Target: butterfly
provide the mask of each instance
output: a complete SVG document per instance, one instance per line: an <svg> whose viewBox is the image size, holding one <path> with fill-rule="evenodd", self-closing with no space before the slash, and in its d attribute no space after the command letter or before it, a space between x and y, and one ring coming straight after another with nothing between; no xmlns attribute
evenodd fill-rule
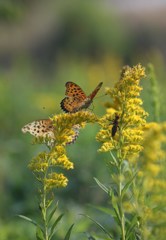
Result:
<svg viewBox="0 0 166 240"><path fill-rule="evenodd" d="M54 134L55 127L54 127L52 122L51 119L45 119L41 120L37 120L27 124L22 128L22 132L25 133L29 132L32 135L36 137L38 137L49 138L53 143L56 140ZM71 140L66 144L74 143L77 138L79 134L80 125L78 124L74 125L72 128L73 132L74 131L73 135L71 135Z"/></svg>
<svg viewBox="0 0 166 240"><path fill-rule="evenodd" d="M67 113L69 112L71 113L79 111L79 110L88 108L92 102L94 98L100 89L103 83L104 82L100 82L97 86L89 96L86 96L86 95L82 89L76 84L72 82L67 82L65 86L66 86L66 91L65 93L66 97L62 100L60 104L62 109Z"/></svg>

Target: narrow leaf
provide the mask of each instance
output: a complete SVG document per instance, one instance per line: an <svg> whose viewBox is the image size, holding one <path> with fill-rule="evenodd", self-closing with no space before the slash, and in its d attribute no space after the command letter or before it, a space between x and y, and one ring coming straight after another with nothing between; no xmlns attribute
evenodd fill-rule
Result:
<svg viewBox="0 0 166 240"><path fill-rule="evenodd" d="M63 214L59 215L59 216L54 223L51 228L50 235L49 234L49 239L51 239L52 235L53 237L54 231L54 230L56 226L63 216L65 214Z"/></svg>
<svg viewBox="0 0 166 240"><path fill-rule="evenodd" d="M49 200L49 202L47 204L47 208L49 208L53 202L53 200Z"/></svg>
<svg viewBox="0 0 166 240"><path fill-rule="evenodd" d="M115 196L112 191L112 201L111 202L115 213L115 217L114 218L119 225L121 224L121 219L118 206L117 201L117 197L115 197Z"/></svg>
<svg viewBox="0 0 166 240"><path fill-rule="evenodd" d="M53 216L56 211L58 206L58 201L55 206L52 210L50 214L49 215L48 220L48 224L50 222Z"/></svg>
<svg viewBox="0 0 166 240"><path fill-rule="evenodd" d="M117 160L111 151L110 150L110 154L114 162L114 165L117 166L118 164L117 165Z"/></svg>
<svg viewBox="0 0 166 240"><path fill-rule="evenodd" d="M100 223L93 219L89 216L87 215L81 214L79 214L88 218L92 221L100 228L101 228L101 229L104 233L110 237L110 239L114 239L113 238L109 232L108 233L108 229L107 231Z"/></svg>
<svg viewBox="0 0 166 240"><path fill-rule="evenodd" d="M111 191L109 189L96 178L94 178L94 179L101 189L103 189L107 194Z"/></svg>
<svg viewBox="0 0 166 240"><path fill-rule="evenodd" d="M113 215L115 214L113 210L109 208L105 207L98 206L94 206L90 204L87 205L98 210L102 212L112 216Z"/></svg>
<svg viewBox="0 0 166 240"><path fill-rule="evenodd" d="M67 232L65 237L64 240L69 240L70 238L71 232L74 225L73 223Z"/></svg>
<svg viewBox="0 0 166 240"><path fill-rule="evenodd" d="M137 224L137 215L135 215L131 221L128 228L127 229L126 234L126 238L129 239L130 239L130 236L133 230Z"/></svg>
<svg viewBox="0 0 166 240"><path fill-rule="evenodd" d="M36 239L39 240L45 240L44 235L40 227L37 226L36 231Z"/></svg>
<svg viewBox="0 0 166 240"><path fill-rule="evenodd" d="M121 221L118 208L117 206L116 208L114 208L115 215L114 216L114 220L116 220L116 222L120 225L121 225Z"/></svg>
<svg viewBox="0 0 166 240"><path fill-rule="evenodd" d="M36 222L30 218L27 217L23 215L16 215L19 217L31 223L36 226L38 226L37 222Z"/></svg>
<svg viewBox="0 0 166 240"><path fill-rule="evenodd" d="M137 174L138 173L134 174L132 178L126 183L122 190L122 197L123 199L124 195L132 183Z"/></svg>

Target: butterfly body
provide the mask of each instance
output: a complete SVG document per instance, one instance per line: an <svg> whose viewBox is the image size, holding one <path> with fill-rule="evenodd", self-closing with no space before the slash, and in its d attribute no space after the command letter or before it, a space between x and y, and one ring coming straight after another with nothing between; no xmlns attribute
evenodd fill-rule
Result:
<svg viewBox="0 0 166 240"><path fill-rule="evenodd" d="M76 112L80 110L88 108L91 104L98 91L99 91L103 83L101 81L98 85L94 90L89 96L86 96L86 95L80 87L76 84L72 82L67 82L66 85L66 96L61 102L61 107L65 112L69 112L71 113Z"/></svg>

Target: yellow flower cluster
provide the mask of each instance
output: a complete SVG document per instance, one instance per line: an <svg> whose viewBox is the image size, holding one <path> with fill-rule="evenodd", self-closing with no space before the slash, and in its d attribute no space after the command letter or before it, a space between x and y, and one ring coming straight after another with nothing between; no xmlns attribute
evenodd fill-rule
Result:
<svg viewBox="0 0 166 240"><path fill-rule="evenodd" d="M50 155L50 166L54 167L56 166L67 169L67 170L72 169L74 168L73 163L69 161L69 160L66 154L66 149L62 146L58 145L60 146L55 146L52 150L49 155Z"/></svg>
<svg viewBox="0 0 166 240"><path fill-rule="evenodd" d="M166 135L165 137L166 129L166 122L160 123L160 124L153 122L149 123L147 123L145 127L145 133L143 145L144 145L144 149L143 154L141 158L141 162L142 166L140 167L146 172L146 176L149 171L149 175L154 179L154 177L158 175L162 169L161 168L161 162L165 159L166 155L165 151L162 149L162 145L166 143Z"/></svg>
<svg viewBox="0 0 166 240"><path fill-rule="evenodd" d="M144 148L142 147L143 135L142 126L144 126L146 122L145 119L147 114L141 106L143 101L140 98L140 93L142 89L139 85L141 78L145 77L145 71L143 67L139 64L132 68L125 66L122 72L121 77L113 89L107 87L106 92L112 99L113 103L106 103L107 109L106 114L101 118L99 122L102 128L99 132L97 136L98 141L102 142L102 146L98 151L105 152L115 149L120 149L120 159L126 159L130 160L138 154Z"/></svg>
<svg viewBox="0 0 166 240"><path fill-rule="evenodd" d="M141 187L141 191L142 197L140 207L141 205L142 209L138 209L140 216L142 215L143 220L146 225L145 230L148 229L150 230L147 232L143 232L143 235L149 239L164 239L161 237L165 236L165 232L166 216L164 212L166 199L166 180L165 173L164 162L166 158L166 154L164 150L164 145L166 145L166 122L160 123L151 122L146 124L144 128L145 133L144 134L144 138L143 145L144 149L138 163L140 170L138 174L139 183ZM149 214L145 215L145 209L149 209ZM148 226L154 226L152 228Z"/></svg>
<svg viewBox="0 0 166 240"><path fill-rule="evenodd" d="M56 143L56 145L65 145L73 141L75 136L77 137L78 133L80 127L84 127L85 123L92 122L92 123L97 121L97 117L92 113L91 112L82 110L83 111L80 111L75 113L54 115L51 119L55 128L54 130L54 134Z"/></svg>
<svg viewBox="0 0 166 240"><path fill-rule="evenodd" d="M32 159L29 165L29 168L34 172L42 173L47 172L49 168L56 167L61 167L61 168L69 170L69 169L73 169L74 167L72 162L70 162L66 155L66 151L64 147L62 146L55 146L53 150L48 153L44 152L41 153L36 157Z"/></svg>
<svg viewBox="0 0 166 240"><path fill-rule="evenodd" d="M54 138L49 139L41 139L41 142L49 143L51 140L51 144L49 144L49 152L42 152L36 157L31 160L29 167L33 172L37 174L37 178L45 184L49 190L56 187L65 187L68 181L66 177L62 174L58 174L55 172L57 167L59 167L67 170L75 168L74 167L73 163L69 161L66 151L66 144L74 142L77 137L79 133L79 129L84 126L88 122L96 122L97 118L94 114L88 111L79 111L79 112L68 114L61 114L53 116L51 119L53 127L53 132Z"/></svg>
<svg viewBox="0 0 166 240"><path fill-rule="evenodd" d="M40 153L37 157L36 157L32 159L28 166L33 172L43 173L46 172L49 166L49 161L48 154L45 152Z"/></svg>
<svg viewBox="0 0 166 240"><path fill-rule="evenodd" d="M44 183L46 187L47 190L50 190L54 188L65 187L67 186L68 180L63 174L51 173L50 173L46 179L45 177Z"/></svg>

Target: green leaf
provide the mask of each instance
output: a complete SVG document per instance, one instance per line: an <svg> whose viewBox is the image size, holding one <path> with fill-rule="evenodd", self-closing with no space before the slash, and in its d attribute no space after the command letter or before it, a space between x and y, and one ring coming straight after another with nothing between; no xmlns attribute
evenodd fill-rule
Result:
<svg viewBox="0 0 166 240"><path fill-rule="evenodd" d="M49 213L48 222L47 220L48 224L51 220L53 216L56 211L58 206L58 201L55 206L52 210L50 214Z"/></svg>
<svg viewBox="0 0 166 240"><path fill-rule="evenodd" d="M111 191L109 189L96 178L94 178L94 179L101 189L103 189L107 194Z"/></svg>
<svg viewBox="0 0 166 240"><path fill-rule="evenodd" d="M111 201L115 214L114 218L119 225L121 225L121 219L118 206L117 202L117 198L112 191L112 201Z"/></svg>
<svg viewBox="0 0 166 240"><path fill-rule="evenodd" d="M69 240L70 238L71 232L74 225L73 223L67 232L65 237L64 240Z"/></svg>
<svg viewBox="0 0 166 240"><path fill-rule="evenodd" d="M118 167L118 162L116 158L112 152L111 150L110 153L110 154L114 162L110 162L117 167Z"/></svg>
<svg viewBox="0 0 166 240"><path fill-rule="evenodd" d="M59 216L54 223L51 228L50 232L49 239L51 239L54 233L54 230L56 226L63 216L65 214L63 214L59 215Z"/></svg>
<svg viewBox="0 0 166 240"><path fill-rule="evenodd" d="M40 227L37 226L36 231L36 239L39 240L45 240L44 235Z"/></svg>
<svg viewBox="0 0 166 240"><path fill-rule="evenodd" d="M49 208L53 202L52 198L50 201L49 199L49 202L47 204L47 208Z"/></svg>
<svg viewBox="0 0 166 240"><path fill-rule="evenodd" d="M107 236L109 236L110 239L114 239L113 238L109 232L109 231L104 228L100 223L93 219L89 216L87 215L81 214L79 214L88 218L96 224Z"/></svg>
<svg viewBox="0 0 166 240"><path fill-rule="evenodd" d="M36 222L30 218L27 217L23 215L16 215L19 217L31 223L36 226L38 226L37 222Z"/></svg>
<svg viewBox="0 0 166 240"><path fill-rule="evenodd" d="M137 225L137 221L138 219L136 214L132 219L130 223L128 229L127 227L126 235L126 239L130 239L130 235L134 233L132 232L136 225Z"/></svg>
<svg viewBox="0 0 166 240"><path fill-rule="evenodd" d="M114 220L119 224L117 225L121 225L121 219L120 218L118 206L115 208L114 206L114 213L115 211Z"/></svg>
<svg viewBox="0 0 166 240"><path fill-rule="evenodd" d="M131 185L133 181L137 174L136 172L131 179L126 183L122 190L122 195L121 193L122 198L123 198L126 192Z"/></svg>
<svg viewBox="0 0 166 240"><path fill-rule="evenodd" d="M109 208L106 207L96 206L88 204L88 206L89 206L103 212L104 213L105 213L112 216L113 215L115 214L113 210Z"/></svg>

